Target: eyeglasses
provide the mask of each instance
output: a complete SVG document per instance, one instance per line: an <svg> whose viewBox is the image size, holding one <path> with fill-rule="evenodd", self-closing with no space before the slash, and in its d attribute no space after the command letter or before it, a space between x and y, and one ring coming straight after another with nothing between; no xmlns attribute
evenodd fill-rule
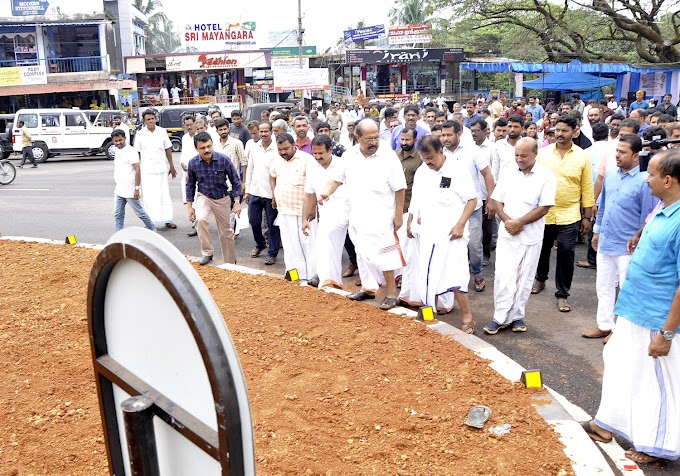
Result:
<svg viewBox="0 0 680 476"><path fill-rule="evenodd" d="M367 138L369 137L360 137L364 142L371 143L376 143L379 141L379 137Z"/></svg>

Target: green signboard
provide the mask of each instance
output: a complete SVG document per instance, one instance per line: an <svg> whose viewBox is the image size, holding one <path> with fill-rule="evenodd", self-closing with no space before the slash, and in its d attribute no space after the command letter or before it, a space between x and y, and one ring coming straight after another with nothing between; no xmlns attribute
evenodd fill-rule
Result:
<svg viewBox="0 0 680 476"><path fill-rule="evenodd" d="M299 47L277 47L275 48L271 48L271 58L282 58L299 57ZM312 57L317 55L317 50L316 46L302 46L302 57Z"/></svg>

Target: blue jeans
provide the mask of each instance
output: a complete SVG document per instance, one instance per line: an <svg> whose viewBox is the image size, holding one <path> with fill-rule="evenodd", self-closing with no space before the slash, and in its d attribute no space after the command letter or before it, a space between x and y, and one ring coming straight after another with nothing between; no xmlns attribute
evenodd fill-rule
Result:
<svg viewBox="0 0 680 476"><path fill-rule="evenodd" d="M469 233L468 253L470 265L470 271L473 276L478 276L482 274L483 264L482 221L483 223L483 211L484 207L481 207L474 211L468 222Z"/></svg>
<svg viewBox="0 0 680 476"><path fill-rule="evenodd" d="M272 207L272 199L251 195L249 199L248 210L248 215L254 238L258 249L265 249L265 239L262 232L262 213L265 209L268 229L268 241L269 245L268 254L271 257L276 257L280 247L280 232L279 227L273 224L277 216L277 210Z"/></svg>
<svg viewBox="0 0 680 476"><path fill-rule="evenodd" d="M143 222L146 227L152 231L156 232L157 231L156 227L144 210L140 201L133 198L126 198L114 195L115 198L114 203L114 208L115 226L116 232L124 228L125 208L126 203L129 204L135 213Z"/></svg>

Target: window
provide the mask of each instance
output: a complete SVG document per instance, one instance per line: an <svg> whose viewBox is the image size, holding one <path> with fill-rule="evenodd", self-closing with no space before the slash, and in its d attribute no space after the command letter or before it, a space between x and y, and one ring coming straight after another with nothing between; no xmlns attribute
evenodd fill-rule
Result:
<svg viewBox="0 0 680 476"><path fill-rule="evenodd" d="M66 127L85 127L85 122L81 113L66 113L65 117Z"/></svg>
<svg viewBox="0 0 680 476"><path fill-rule="evenodd" d="M41 117L42 127L60 127L60 115L58 114L41 114Z"/></svg>
<svg viewBox="0 0 680 476"><path fill-rule="evenodd" d="M36 114L20 114L18 117L17 124L17 128L19 120L24 122L26 127L29 128L37 128L38 126L38 115Z"/></svg>

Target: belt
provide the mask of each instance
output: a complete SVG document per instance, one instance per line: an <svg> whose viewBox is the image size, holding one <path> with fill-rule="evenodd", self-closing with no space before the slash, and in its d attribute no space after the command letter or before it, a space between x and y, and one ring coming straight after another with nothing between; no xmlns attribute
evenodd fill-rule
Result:
<svg viewBox="0 0 680 476"><path fill-rule="evenodd" d="M204 195L207 197L213 200L219 200L227 196L229 194L222 194L224 195L213 197L208 195Z"/></svg>

